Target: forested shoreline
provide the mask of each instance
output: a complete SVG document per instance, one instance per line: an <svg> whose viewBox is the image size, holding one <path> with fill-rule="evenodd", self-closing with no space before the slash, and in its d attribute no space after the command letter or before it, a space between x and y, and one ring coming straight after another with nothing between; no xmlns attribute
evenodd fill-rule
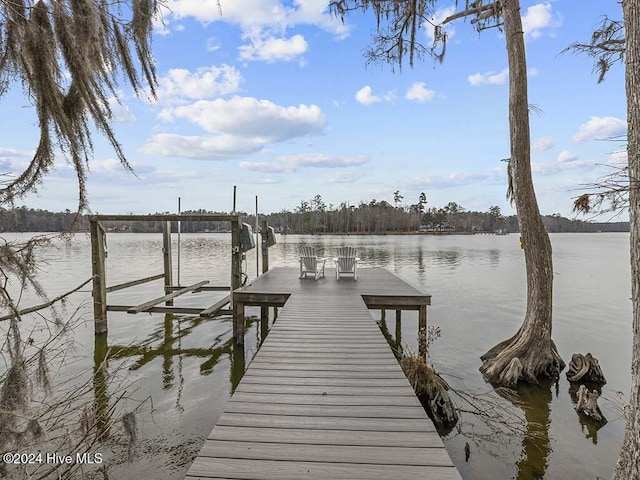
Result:
<svg viewBox="0 0 640 480"><path fill-rule="evenodd" d="M317 195L313 201L303 202L292 211L285 210L275 213L259 214L259 220L265 220L280 233L295 234L397 234L420 233L478 233L489 232L518 233L518 220L516 215L503 216L499 207L493 206L487 211L468 211L456 203L451 202L442 207L425 208L424 204L408 205L393 205L385 201L362 202L354 207L344 202L337 207L332 205L326 206ZM69 210L58 212L23 207L11 209L0 209L0 232L62 232L73 228L78 231L88 231L88 215L81 215L75 226L76 213ZM542 216L548 233L572 232L581 233L606 232L629 232L629 222L594 222L567 218L557 213ZM161 232L161 223L154 221L136 221L132 222L104 222L108 231L138 233ZM182 222L181 231L187 233L228 231L228 222ZM230 212L211 211L200 209L181 212L185 214L226 214ZM255 214L238 212L248 224L255 225Z"/></svg>

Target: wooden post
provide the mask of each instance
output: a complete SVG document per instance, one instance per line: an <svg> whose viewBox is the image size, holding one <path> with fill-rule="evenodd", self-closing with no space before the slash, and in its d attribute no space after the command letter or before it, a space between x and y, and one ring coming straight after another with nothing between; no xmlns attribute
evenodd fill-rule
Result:
<svg viewBox="0 0 640 480"><path fill-rule="evenodd" d="M401 321L401 310L396 310L396 321Z"/></svg>
<svg viewBox="0 0 640 480"><path fill-rule="evenodd" d="M421 305L419 309L419 319L418 326L419 334L418 332L419 340L419 355L426 360L427 350L427 305Z"/></svg>
<svg viewBox="0 0 640 480"><path fill-rule="evenodd" d="M396 319L395 326L395 338L396 348L399 349L401 345L402 338L401 327L401 321L400 319Z"/></svg>
<svg viewBox="0 0 640 480"><path fill-rule="evenodd" d="M230 371L231 389L233 394L244 374L246 366L244 344L240 344L234 343L232 347L231 366Z"/></svg>
<svg viewBox="0 0 640 480"><path fill-rule="evenodd" d="M94 324L94 331L95 335L106 335L108 330L107 320L106 299L106 283L105 252L105 232L99 221L95 220L90 220L90 227L92 258L93 290Z"/></svg>
<svg viewBox="0 0 640 480"><path fill-rule="evenodd" d="M267 336L269 328L269 306L262 306L261 309L260 332L260 342L263 343Z"/></svg>
<svg viewBox="0 0 640 480"><path fill-rule="evenodd" d="M245 323L244 308L244 304L236 299L233 303L233 335L235 344L244 344L244 327Z"/></svg>
<svg viewBox="0 0 640 480"><path fill-rule="evenodd" d="M165 294L169 293L167 287L173 286L172 275L172 263L171 240L171 222L167 221L163 223L163 252L164 274L164 278ZM173 300L169 300L164 304L168 306L173 306Z"/></svg>
<svg viewBox="0 0 640 480"><path fill-rule="evenodd" d="M268 242L268 231L267 233L268 228L267 221L263 220L262 222L261 233L262 261L262 273L266 273L269 269L269 265Z"/></svg>
<svg viewBox="0 0 640 480"><path fill-rule="evenodd" d="M241 286L241 269L242 255L240 245L240 226L239 217L231 221L231 231L232 235L231 244L231 282L230 303L234 312L233 329L233 333L234 341L240 344L244 344L244 305L236 301L234 291Z"/></svg>
<svg viewBox="0 0 640 480"><path fill-rule="evenodd" d="M381 309L381 321L386 321L386 311L385 309Z"/></svg>

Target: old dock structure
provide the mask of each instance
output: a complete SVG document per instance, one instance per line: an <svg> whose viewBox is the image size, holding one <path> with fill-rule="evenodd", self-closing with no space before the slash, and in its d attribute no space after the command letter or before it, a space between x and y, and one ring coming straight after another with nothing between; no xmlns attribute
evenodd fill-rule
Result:
<svg viewBox="0 0 640 480"><path fill-rule="evenodd" d="M94 327L96 335L104 335L108 332L107 311L118 311L133 314L144 312L198 315L205 317L231 313L231 309L225 309L226 304L233 305L233 293L242 283L242 257L245 251L254 247L246 244L247 236L252 231L248 225L241 222L241 217L236 214L156 214L152 215L94 215L89 217L90 227L92 261ZM173 277L171 234L171 222L228 222L231 235L231 247L229 252L231 257L230 285L209 285L209 280L203 280L187 286L174 284ZM115 285L106 286L106 231L103 225L106 222L130 222L132 221L157 222L162 225L162 238L163 272ZM160 279L164 279L164 294L150 300L134 305L116 305L107 303L107 294ZM228 291L227 295L211 304L200 308L174 306L174 299L187 293L204 291ZM263 232L262 253L263 263L268 270L268 248L271 244L267 240L268 226L263 222ZM243 336L243 332L233 332L236 338ZM239 326L234 322L234 328Z"/></svg>
<svg viewBox="0 0 640 480"><path fill-rule="evenodd" d="M329 271L324 279L300 279L296 268L275 268L255 280L251 285L234 291L234 308L237 321L244 322L244 305L283 306L270 332L243 377L187 474L186 479L350 479L461 480L433 425L420 404L369 309L419 310L419 323L425 327L430 298L384 269L362 268L357 281L346 279L337 281Z"/></svg>

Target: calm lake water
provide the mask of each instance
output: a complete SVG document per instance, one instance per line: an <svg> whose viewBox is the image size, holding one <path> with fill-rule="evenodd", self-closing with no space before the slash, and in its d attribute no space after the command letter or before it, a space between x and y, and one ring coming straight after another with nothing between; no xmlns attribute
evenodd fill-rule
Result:
<svg viewBox="0 0 640 480"><path fill-rule="evenodd" d="M464 479L581 479L610 478L624 431L624 422L605 398L614 399L618 390L627 395L630 387L631 329L630 277L628 234L551 234L554 256L554 341L567 364L574 352L590 352L598 358L608 381L600 403L609 422L598 431L582 424L574 409L564 371L558 385L520 393L530 407L524 410L494 395L479 373L480 356L492 346L514 334L523 320L526 291L523 254L517 236L277 236L278 244L270 249L270 266L297 266L298 247L303 244L316 246L325 256L333 256L337 246L357 246L362 266L384 267L433 297L428 313L429 325L439 325L442 335L430 348L431 361L455 389L492 395L505 411L517 411L523 419L523 429L539 440L530 442L523 434L494 435L473 415L463 414L463 431L454 430L444 439L448 450ZM239 378L244 363L248 364L261 343L260 322L253 320L246 334L245 361L232 349L230 317L207 320L151 314L109 313L108 345L113 348L110 371L124 364L128 367L129 396L138 400L149 399L138 415L138 441L132 463L121 462L112 472L113 477L125 480L141 478L181 479L216 421ZM107 285L111 285L162 272L161 234L108 234ZM228 285L230 273L230 234L182 234L180 282L184 285L207 279L214 285ZM57 242L41 251L47 261L38 277L50 296L66 291L91 277L89 238L78 234L69 243ZM89 287L69 300L67 312L79 305L86 323L74 331L76 346L73 353L80 359L58 372L59 379L94 370L94 341ZM162 295L161 280L108 295L109 304L135 304ZM402 342L406 351L417 351L417 313L403 311ZM180 297L175 305L208 306L222 295L210 292ZM246 270L250 279L256 276L256 249L247 254ZM387 315L388 330L395 335L395 315ZM27 294L20 305L25 307L40 301ZM465 462L464 443L471 444L471 457ZM259 308L247 308L248 315L259 315ZM5 234L8 240L27 237Z"/></svg>

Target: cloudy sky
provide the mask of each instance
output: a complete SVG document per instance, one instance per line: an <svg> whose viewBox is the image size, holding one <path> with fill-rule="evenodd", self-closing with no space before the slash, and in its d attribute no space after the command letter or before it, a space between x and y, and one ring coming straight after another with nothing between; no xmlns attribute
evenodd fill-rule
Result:
<svg viewBox="0 0 640 480"><path fill-rule="evenodd" d="M429 208L454 201L471 210L484 210L498 204L507 215L514 212L505 200L506 174L504 159L509 156L508 121L508 74L504 37L496 28L478 34L468 22L458 20L449 28L450 42L442 65L427 58L401 70L385 65L366 65L363 53L376 26L372 13L357 13L342 22L328 14L326 0L221 0L222 13L214 0L169 0L163 21L157 25L153 42L160 84L158 102L138 98L125 87L113 102L116 132L138 177L123 170L105 141L97 135L88 186L91 210L100 213L144 213L176 210L179 195L184 209L231 210L233 185L238 187L238 209L252 212L258 194L261 213L291 209L320 193L327 205L375 200L393 201L393 192L399 190L407 204L417 202L420 192L426 192ZM579 194L582 186L610 171L611 166L626 160L620 143L602 139L626 133L623 67L614 67L603 84L597 85L589 58L559 53L573 41L587 41L604 14L621 18L618 1L593 2L521 0L529 70L529 102L538 108L531 115L532 156L534 180L542 213L571 215L572 198ZM34 111L18 87L3 98L0 137L0 169L16 173L25 165L37 143ZM23 200L30 207L54 210L74 209L77 202L75 178L63 155L58 156L56 169L47 178L39 193ZM454 2L441 2L435 21L455 12ZM418 39L428 45L434 31L425 25Z"/></svg>

